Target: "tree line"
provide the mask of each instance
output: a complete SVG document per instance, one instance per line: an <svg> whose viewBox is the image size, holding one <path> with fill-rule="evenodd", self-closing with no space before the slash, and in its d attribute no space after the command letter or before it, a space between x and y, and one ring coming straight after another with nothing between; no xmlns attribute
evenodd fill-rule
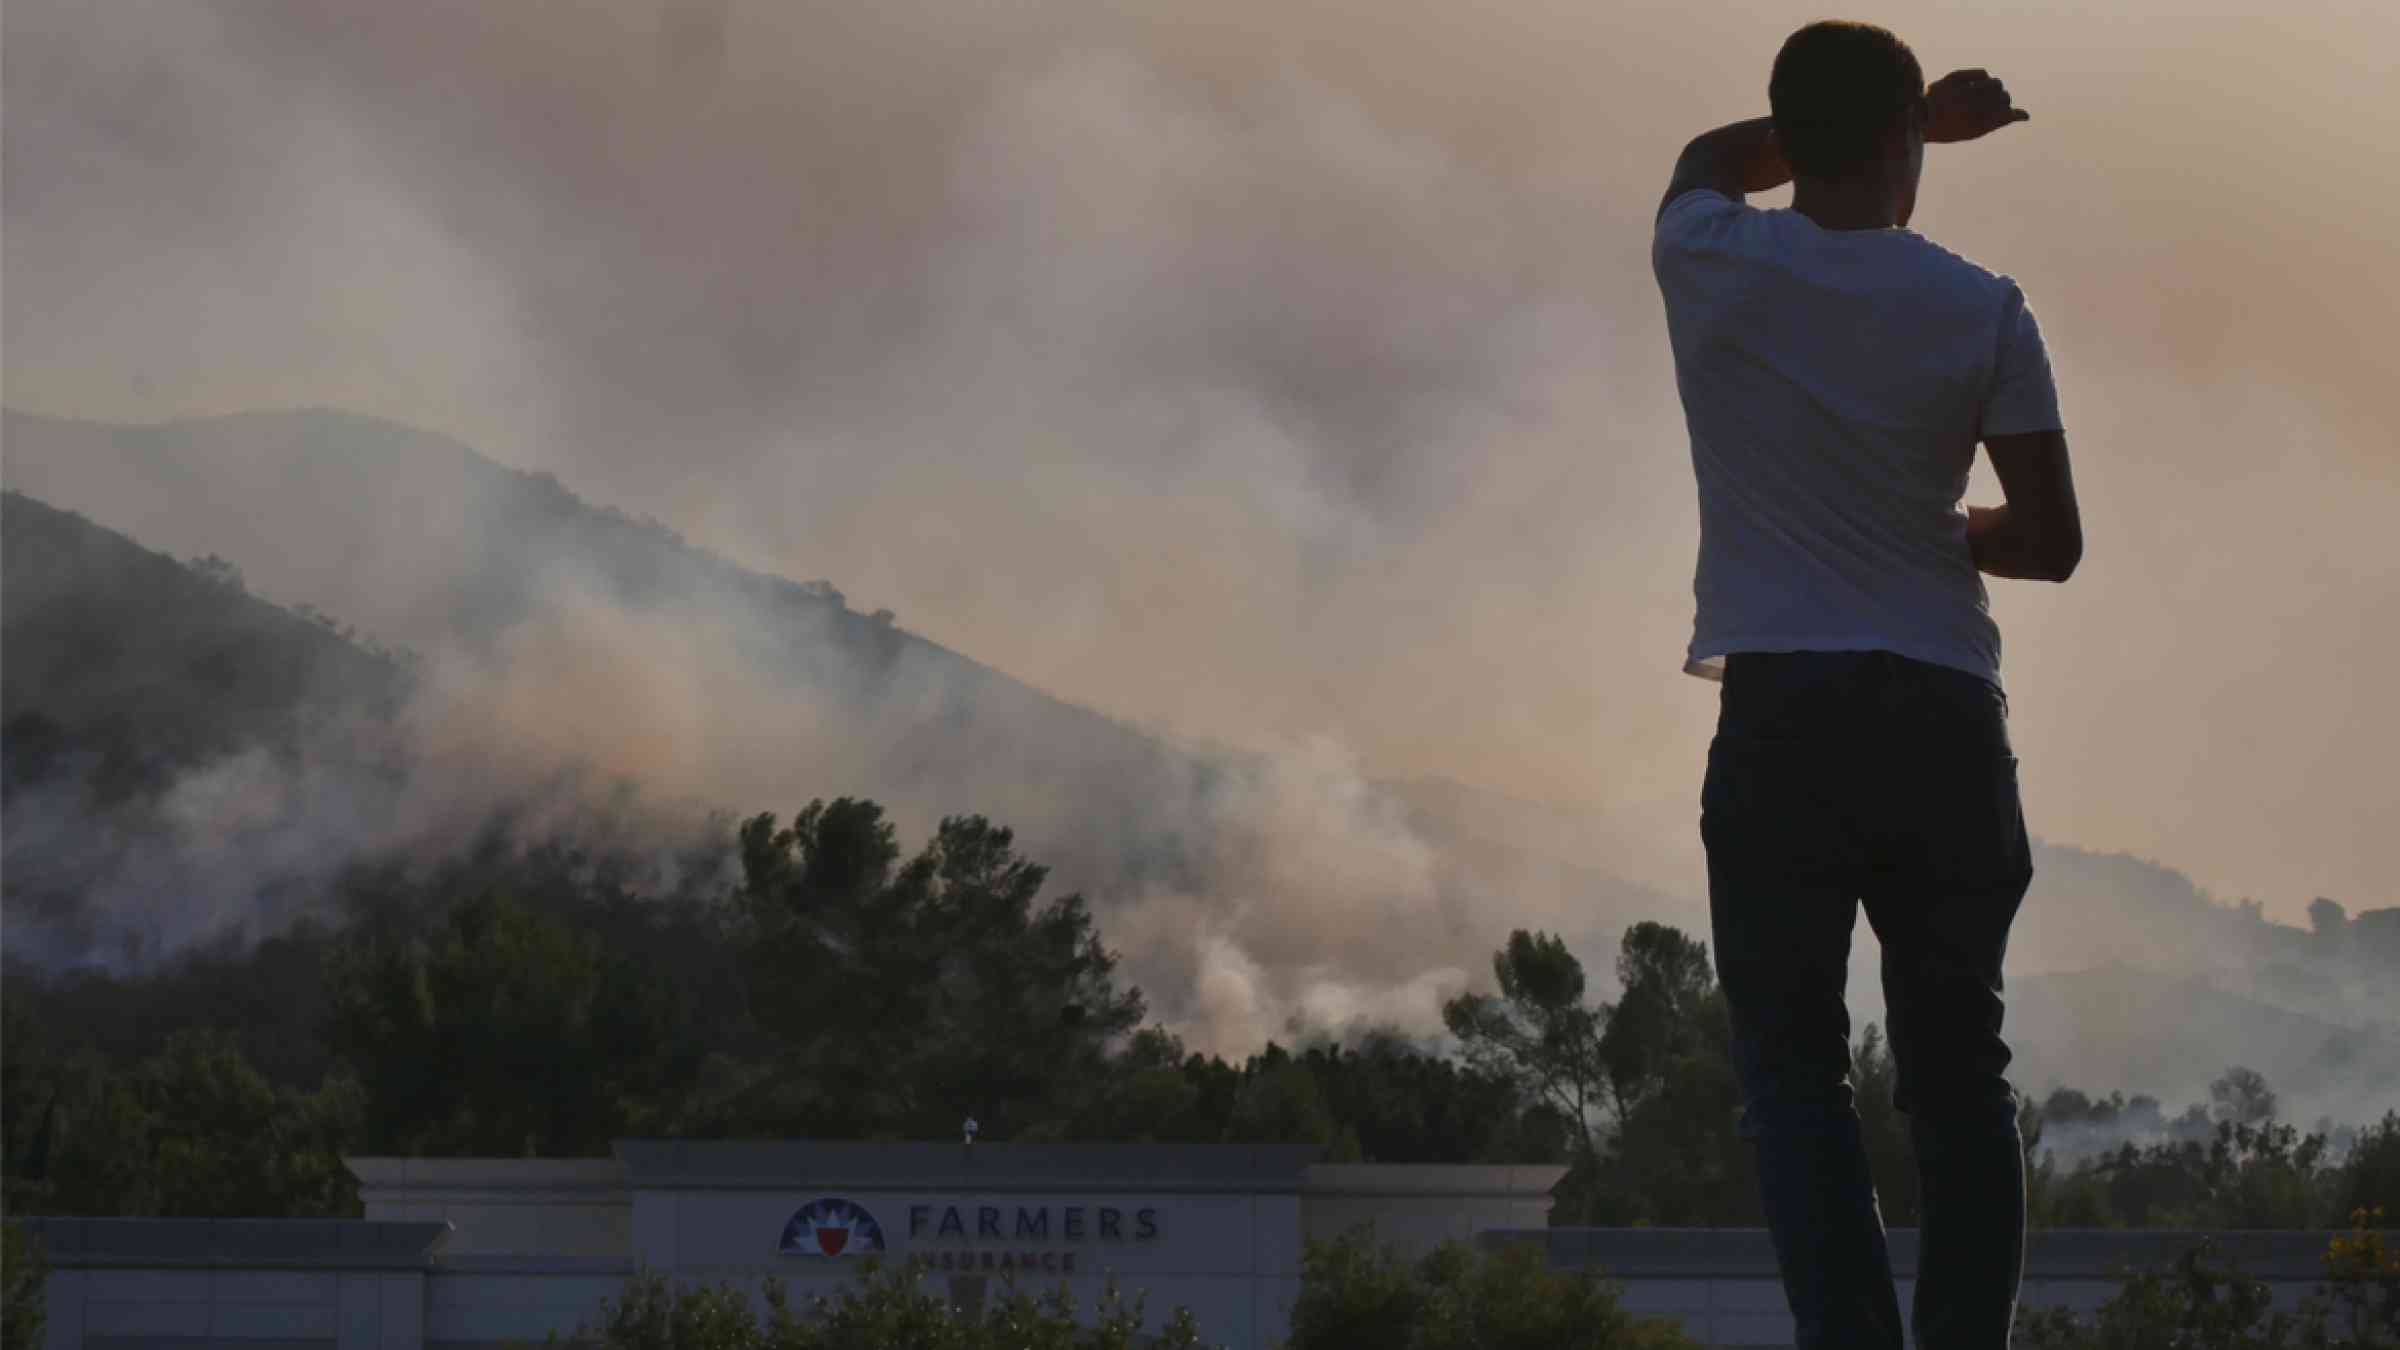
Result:
<svg viewBox="0 0 2400 1350"><path fill-rule="evenodd" d="M1592 999L1582 961L1556 936L1518 931L1494 954L1494 992L1452 999L1439 1046L1387 1031L1226 1056L1195 1052L1150 1019L1079 895L1046 896L1047 870L1018 852L1012 832L980 816L950 817L911 855L876 802L845 798L741 822L683 872L697 881L664 896L639 887L622 859L565 844L525 848L498 834L463 857L417 873L390 862L364 866L342 883L336 923L304 923L262 942L204 950L139 974L44 972L12 963L0 983L6 1203L14 1214L309 1216L357 1214L359 1197L339 1155L592 1157L620 1136L943 1138L974 1116L985 1140L1307 1141L1336 1161L1566 1163L1554 1223L1744 1225L1760 1222L1748 1146L1740 1140L1724 1010L1705 944L1661 923L1634 924L1614 952L1616 998ZM2237 1068L2205 1103L2169 1119L2153 1100L2062 1091L2023 1107L2033 1222L2061 1226L2338 1227L2355 1208L2400 1201L2400 1114L2342 1132L2283 1124L2265 1080ZM1889 1048L1871 1025L1856 1046L1857 1096L1888 1222L1913 1224L1918 1204L1906 1128L1893 1106Z"/></svg>

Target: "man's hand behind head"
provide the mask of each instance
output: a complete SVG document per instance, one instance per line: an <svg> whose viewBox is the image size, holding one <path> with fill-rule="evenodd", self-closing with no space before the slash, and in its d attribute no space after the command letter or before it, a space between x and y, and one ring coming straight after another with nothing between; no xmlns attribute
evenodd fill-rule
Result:
<svg viewBox="0 0 2400 1350"><path fill-rule="evenodd" d="M1929 143L1953 143L1979 138L2004 126L2029 120L2030 114L2013 106L2004 84L1980 68L1951 72L1927 88L1925 140Z"/></svg>

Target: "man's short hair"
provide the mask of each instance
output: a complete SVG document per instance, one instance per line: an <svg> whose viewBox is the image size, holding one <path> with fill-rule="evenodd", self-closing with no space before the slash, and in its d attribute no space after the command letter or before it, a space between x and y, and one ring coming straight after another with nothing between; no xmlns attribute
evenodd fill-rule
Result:
<svg viewBox="0 0 2400 1350"><path fill-rule="evenodd" d="M1768 98L1778 141L1787 165L1799 176L1836 179L1858 171L1872 159L1884 134L1925 94L1921 68L1911 48L1889 30L1867 23L1827 20L1805 26L1786 39L1774 63Z"/></svg>

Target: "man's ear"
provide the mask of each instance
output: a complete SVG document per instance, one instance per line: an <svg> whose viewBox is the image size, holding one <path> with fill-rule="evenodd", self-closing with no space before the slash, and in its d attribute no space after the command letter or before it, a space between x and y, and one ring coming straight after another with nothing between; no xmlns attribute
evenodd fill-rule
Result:
<svg viewBox="0 0 2400 1350"><path fill-rule="evenodd" d="M1904 163L1912 156L1914 145L1923 141L1924 123L1913 109L1894 121L1886 130L1882 144L1883 155L1887 163Z"/></svg>

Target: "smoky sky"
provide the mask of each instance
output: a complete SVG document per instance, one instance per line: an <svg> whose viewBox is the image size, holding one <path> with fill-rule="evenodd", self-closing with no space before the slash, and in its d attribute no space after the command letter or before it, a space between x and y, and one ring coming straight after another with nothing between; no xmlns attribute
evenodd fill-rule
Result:
<svg viewBox="0 0 2400 1350"><path fill-rule="evenodd" d="M1063 697L1197 741L1322 752L1381 778L1447 777L1611 818L1618 873L1696 893L1694 799L1713 700L1679 674L1697 515L1647 252L1647 225L1676 148L1706 126L1759 113L1774 46L1810 13L1784 5L1109 4L212 4L13 0L5 16L5 373L10 406L107 419L335 405L449 433L773 573L834 578L860 604ZM2386 540L2400 490L2384 397L2400 286L2395 17L2378 6L2139 5L1882 12L1934 71L1979 64L2004 76L2034 120L1976 145L1933 149L1917 229L2022 280L2053 343L2091 538L2085 569L2067 588L1994 585L2032 825L2048 838L2159 858L2289 920L2320 893L2362 909L2393 899L2393 711L2381 688L2400 651L2400 595Z"/></svg>

